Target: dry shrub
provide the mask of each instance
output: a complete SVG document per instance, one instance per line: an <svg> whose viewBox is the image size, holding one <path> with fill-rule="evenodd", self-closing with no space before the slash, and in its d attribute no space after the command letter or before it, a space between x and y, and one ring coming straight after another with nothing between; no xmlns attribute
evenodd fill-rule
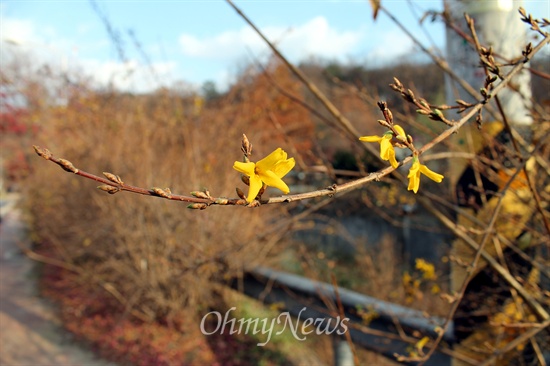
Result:
<svg viewBox="0 0 550 366"><path fill-rule="evenodd" d="M302 106L297 105L291 98L303 99L303 87L280 61L274 60L261 73L249 68L241 75L239 83L233 86L226 96L217 102L214 109L206 110L200 118L214 120L219 113L235 123L244 126L249 131L247 135L256 148L254 159L264 156L279 146L286 146L289 154L297 159L298 164L303 160L312 160L311 151L315 143L315 126L312 121L309 111Z"/></svg>
<svg viewBox="0 0 550 366"><path fill-rule="evenodd" d="M165 319L197 305L208 306L214 303L217 284L224 279L238 274L243 267L260 264L265 253L257 235L283 214L279 208L264 207L260 216L257 211L240 208L215 207L202 211L185 209L185 204L121 193L110 196L94 188L98 184L62 172L52 164L46 164L37 157L34 161L34 172L27 182L26 200L32 221L32 227L40 246L60 259L76 266L94 281L115 289L124 305L156 319ZM120 175L125 183L145 187L168 187L175 193L187 193L207 186L215 196L233 196L236 185L244 189L237 172L232 169L233 160L240 160L240 138L247 121L228 120L223 114L211 114L212 119L200 118L192 97L187 97L164 91L148 96L136 96L78 91L74 93L66 107L56 107L40 111L43 134L37 144L47 147L57 156L69 159L76 167L100 175L104 170Z"/></svg>
<svg viewBox="0 0 550 366"><path fill-rule="evenodd" d="M236 197L235 187L246 188L232 164L243 156L240 150L242 133L246 133L254 146L252 160L256 161L280 146L294 156L306 148L313 129L307 111L294 108L272 88L271 80L259 77L252 84L245 74L227 95L206 101L192 92L163 89L148 95L134 95L111 91L96 92L83 84L64 84L62 76L49 75L59 88L40 84L41 76L28 73L18 77L18 92L29 100L23 122L36 124L39 133L24 146L30 166L22 191L36 252L48 259L42 273L43 294L59 302L64 325L79 337L93 343L104 357L121 362L167 365L177 363L225 363L251 344L246 336L230 342L219 340L212 343L200 334L199 322L210 307L225 311L226 280L239 275L243 268L264 264L266 258L275 261L291 222L285 206L280 205L251 210L241 207L212 207L205 210L186 210L186 204L121 192L111 196L95 188L99 183L69 174L39 158L32 151L32 144L47 147L58 157L68 159L79 169L98 175L109 172L119 175L126 184L147 188L168 187L177 195L208 188L213 196ZM277 82L299 95L298 83L280 68L275 77ZM281 358L278 354L254 355L245 363L256 364L261 359ZM281 193L269 188L264 196ZM32 92L46 89L48 93Z"/></svg>

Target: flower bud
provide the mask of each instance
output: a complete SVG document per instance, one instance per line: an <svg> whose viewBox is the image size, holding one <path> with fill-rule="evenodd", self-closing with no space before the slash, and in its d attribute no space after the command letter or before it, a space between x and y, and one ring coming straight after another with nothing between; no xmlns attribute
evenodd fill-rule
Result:
<svg viewBox="0 0 550 366"><path fill-rule="evenodd" d="M245 156L247 157L251 155L252 153L252 145L245 134L243 134L242 140L242 144L241 149Z"/></svg>
<svg viewBox="0 0 550 366"><path fill-rule="evenodd" d="M377 120L378 123L382 126L388 128L390 128L390 126L387 121L383 120Z"/></svg>
<svg viewBox="0 0 550 366"><path fill-rule="evenodd" d="M200 198L207 199L210 197L205 192L199 191L193 191L189 193L195 197Z"/></svg>
<svg viewBox="0 0 550 366"><path fill-rule="evenodd" d="M103 174L106 178L115 183L122 185L123 183L123 182L119 176L108 172L103 172Z"/></svg>
<svg viewBox="0 0 550 366"><path fill-rule="evenodd" d="M395 83L395 85L401 88L403 87L403 85L400 81L400 80L395 77L393 79Z"/></svg>
<svg viewBox="0 0 550 366"><path fill-rule="evenodd" d="M229 201L228 199L223 197L220 197L216 199L214 203L220 205L227 205Z"/></svg>
<svg viewBox="0 0 550 366"><path fill-rule="evenodd" d="M170 198L171 196L171 194L162 189L157 187L152 187L151 190L155 195L165 198Z"/></svg>
<svg viewBox="0 0 550 366"><path fill-rule="evenodd" d="M244 193L241 189L237 187L236 190L236 192L239 197L240 198L242 199L246 199L246 197Z"/></svg>
<svg viewBox="0 0 550 366"><path fill-rule="evenodd" d="M488 93L487 89L482 87L481 89L480 87L480 93L484 98L488 99Z"/></svg>
<svg viewBox="0 0 550 366"><path fill-rule="evenodd" d="M442 112L438 109L434 109L432 113L430 114L430 118L433 120L438 121L442 121L444 120L444 116Z"/></svg>
<svg viewBox="0 0 550 366"><path fill-rule="evenodd" d="M43 158L49 161L52 156L52 154L48 149L39 147L40 146L33 145L33 147L36 153Z"/></svg>
<svg viewBox="0 0 550 366"><path fill-rule="evenodd" d="M74 167L74 165L69 161L65 159L59 159L59 163L61 167L65 170L69 172L76 173L74 174L78 173L78 169Z"/></svg>
<svg viewBox="0 0 550 366"><path fill-rule="evenodd" d="M110 194L113 194L118 192L119 190L119 188L115 187L105 184L97 187L99 189Z"/></svg>
<svg viewBox="0 0 550 366"><path fill-rule="evenodd" d="M201 210L206 209L207 205L203 203L193 203L188 205L187 208L192 209L197 209Z"/></svg>
<svg viewBox="0 0 550 366"><path fill-rule="evenodd" d="M422 106L423 107L427 109L430 109L429 103L423 98L419 98L419 102Z"/></svg>
<svg viewBox="0 0 550 366"><path fill-rule="evenodd" d="M457 98L456 103L464 107L469 107L473 105L470 103L465 102L464 100L458 99Z"/></svg>
<svg viewBox="0 0 550 366"><path fill-rule="evenodd" d="M386 108L385 112L386 111L387 113L388 119L389 121L387 122L392 123L393 123L393 115L391 111L391 110Z"/></svg>

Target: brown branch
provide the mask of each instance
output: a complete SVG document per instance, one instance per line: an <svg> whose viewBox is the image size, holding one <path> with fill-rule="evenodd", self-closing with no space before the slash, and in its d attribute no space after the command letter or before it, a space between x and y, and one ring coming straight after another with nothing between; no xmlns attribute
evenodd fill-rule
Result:
<svg viewBox="0 0 550 366"><path fill-rule="evenodd" d="M345 130L353 139L357 139L360 135L359 133L351 123L334 105L317 87L314 83L310 82L304 73L287 60L287 59L277 48L256 26L231 0L225 0L264 41L269 47L283 62L292 72L311 92L323 105L328 111L342 126ZM375 149L368 145L364 147L374 156L378 156L378 155Z"/></svg>
<svg viewBox="0 0 550 366"><path fill-rule="evenodd" d="M323 196L331 196L337 193L355 189L373 180L378 180L394 171L393 167L390 166L375 173L372 173L365 177L340 185L336 185L320 190L304 193L271 198L261 203L272 203L289 202ZM455 133L474 116L486 105L486 101L479 102L458 121L451 127L446 130L418 150L419 155L427 151L451 136ZM509 83L512 77L520 71L524 66L523 62L512 68L500 83L493 89L492 94L495 95ZM550 43L550 36L541 41L533 50L532 56L546 45ZM404 165L413 159L411 155L402 161L399 166Z"/></svg>
<svg viewBox="0 0 550 366"><path fill-rule="evenodd" d="M529 256L515 244L509 239L505 237L501 234L494 230L493 229L492 233L509 248L512 250L524 260L528 262L539 270L546 277L550 278L550 272L545 265L534 259ZM428 192L424 192L424 195L431 200L437 202L459 214L465 217L470 221L478 225L485 225L485 223L481 221L476 217L472 215L467 211L455 205L450 203L439 196L435 194ZM545 244L549 245L550 241L546 241Z"/></svg>
<svg viewBox="0 0 550 366"><path fill-rule="evenodd" d="M543 223L548 234L550 237L550 223L545 213L541 203L540 198L534 183L530 176L526 166L524 164L523 171L526 179L530 190L534 198L537 209L541 216ZM521 151L519 147L516 139L512 131L510 123L509 123L498 96L495 96L495 100L498 108L501 114L504 125L509 135L517 155L521 157ZM546 140L546 137L541 140Z"/></svg>
<svg viewBox="0 0 550 366"><path fill-rule="evenodd" d="M191 208L205 208L210 205L214 204L227 205L245 205L246 201L239 199L213 198L201 192L194 192L198 196L188 196L173 194L167 189L154 188L146 189L126 184L121 181L116 175L109 173L104 173L105 176L110 176L115 177L110 179L97 176L79 169L74 166L71 162L65 159L55 157L48 149L33 145L34 150L39 156L56 164L66 171L103 184L97 188L112 194L122 191L127 191L143 195L159 197L176 201L187 202L198 205Z"/></svg>
<svg viewBox="0 0 550 366"><path fill-rule="evenodd" d="M489 262L489 258L499 269L499 273L522 297L540 319L545 320L549 319L549 315L546 311L517 281L506 268L502 266L491 256L484 251L485 245L492 234L492 230L495 224L501 208L505 194L516 177L521 172L527 163L525 161L521 166L517 168L504 187L486 229L486 231L479 245L472 240L454 225L450 228L476 251L475 255L469 266L469 274L465 279L455 298L450 310L442 327L443 331L438 336L428 352L423 359L421 365L430 358L443 338L443 334L450 324L466 291L467 286L475 274L475 270L479 261L482 257ZM466 236L469 240L465 240Z"/></svg>
<svg viewBox="0 0 550 366"><path fill-rule="evenodd" d="M392 14L385 8L382 5L380 8L412 41L417 46L434 61L435 64L439 67L456 82L467 92L474 98L479 100L481 98L481 94L469 84L462 78L457 75L450 67L446 60L437 56L430 50L423 45L401 22ZM490 114L494 116L495 112L493 108L487 104L486 109Z"/></svg>
<svg viewBox="0 0 550 366"><path fill-rule="evenodd" d="M499 357L500 357L507 352L513 349L527 340L533 337L540 332L544 330L550 326L550 318L537 326L527 331L509 343L504 347L500 349L494 351L492 355L479 366L486 366L491 365Z"/></svg>
<svg viewBox="0 0 550 366"><path fill-rule="evenodd" d="M146 189L118 183L77 169L68 160L55 158L49 150L34 146L36 153L40 156L57 164L65 170L95 181L102 183L107 187L113 187L107 192L114 193L123 190L144 195L155 196L177 201L191 202L190 208L203 209L213 204L224 205L246 205L253 208L259 204L267 204L296 201L325 196L333 196L337 193L354 190L371 181L379 179L397 170L390 166L362 178L339 185L335 184L328 188L304 193L275 197L260 201L256 204L247 204L244 199L212 198L202 198L171 194L161 189ZM418 150L418 155L422 154L448 138L455 133L486 105L486 100L482 100L476 104L457 122ZM525 64L521 63L513 67L498 85L491 91L495 95L510 82L511 78L523 68ZM534 55L550 42L550 35L540 42L528 56ZM399 166L405 165L413 159L411 155L402 161Z"/></svg>

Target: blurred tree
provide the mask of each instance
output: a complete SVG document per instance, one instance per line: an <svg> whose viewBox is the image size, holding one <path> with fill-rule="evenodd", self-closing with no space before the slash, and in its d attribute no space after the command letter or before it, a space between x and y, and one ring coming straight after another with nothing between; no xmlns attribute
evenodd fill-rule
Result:
<svg viewBox="0 0 550 366"><path fill-rule="evenodd" d="M214 81L209 80L209 81L204 82L201 88L203 94L206 101L208 101L219 98L221 94L217 89L217 87Z"/></svg>

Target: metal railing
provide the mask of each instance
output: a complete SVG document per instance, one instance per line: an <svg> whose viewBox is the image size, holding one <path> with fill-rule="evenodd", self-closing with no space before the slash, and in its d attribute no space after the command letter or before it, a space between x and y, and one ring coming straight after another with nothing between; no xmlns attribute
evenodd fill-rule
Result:
<svg viewBox="0 0 550 366"><path fill-rule="evenodd" d="M249 296L259 300L266 304L277 304L277 308L303 320L310 318L320 321L337 323L336 319L348 318L347 328L353 344L377 353L396 361L396 354L407 356L415 344L411 342L413 331L416 338L420 335L435 338L437 335L435 330L437 326L442 326L445 320L439 317L428 316L423 312L361 294L350 290L335 287L329 284L263 267L259 267L245 273L242 278L233 280L231 286ZM451 356L438 349L424 365L450 365ZM450 344L454 342L452 323L447 329L443 338L444 343ZM367 310L374 315L366 325L359 309ZM334 350L350 354L338 339ZM343 355L335 355L336 364L345 363ZM416 365L414 361L404 361L403 364ZM331 335L346 339L334 331Z"/></svg>

